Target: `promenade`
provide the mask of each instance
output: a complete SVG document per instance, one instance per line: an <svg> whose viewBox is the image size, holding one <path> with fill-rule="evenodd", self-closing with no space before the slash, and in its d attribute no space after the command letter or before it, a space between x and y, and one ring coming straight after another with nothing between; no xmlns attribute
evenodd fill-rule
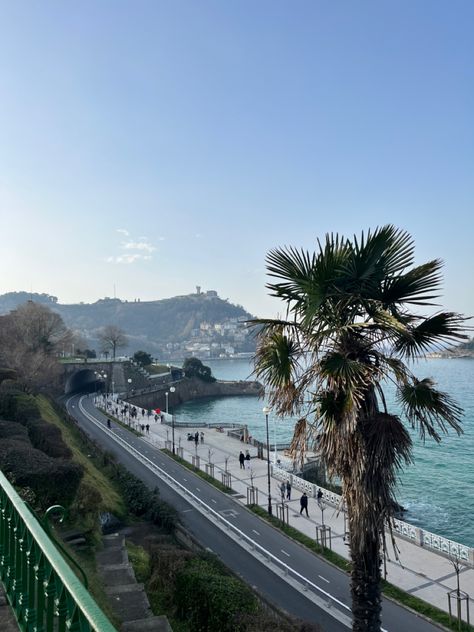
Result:
<svg viewBox="0 0 474 632"><path fill-rule="evenodd" d="M231 486L235 493L236 501L246 504L248 487L252 485L258 489L258 504L264 509L268 509L268 486L266 452L263 459L257 458L257 448L227 435L227 431L219 432L215 428L191 427L182 428L175 426L175 448L182 448L184 459L191 463L198 455L200 469L206 472L206 464L213 463L215 480L222 481L221 472L227 470L231 477ZM382 571L388 581L406 592L448 612L448 592L457 588L456 572L450 560L443 555L417 545L399 536L395 536L395 543L399 553L397 561L389 536L387 539L387 559ZM310 497L308 504L309 517L300 514L300 499L302 492L293 488L290 500L285 500L288 510L289 525L315 540L317 528L323 524L331 528L331 549L348 560L350 554L344 538L345 530L344 512L326 502L322 512L315 498ZM142 438L161 448L167 447L171 450L172 429L169 424L155 422L151 417L149 433ZM474 568L462 565L460 573L460 589L470 595L469 604L470 613L474 613ZM274 515L277 515L276 504L281 504L280 480L271 476L271 495ZM251 470L241 469L238 457L241 450L245 453L248 449L251 456ZM204 442L197 445L187 439L188 433L204 432ZM461 614L466 618L465 603ZM271 450L270 461L275 457ZM453 612L457 606L452 602Z"/></svg>

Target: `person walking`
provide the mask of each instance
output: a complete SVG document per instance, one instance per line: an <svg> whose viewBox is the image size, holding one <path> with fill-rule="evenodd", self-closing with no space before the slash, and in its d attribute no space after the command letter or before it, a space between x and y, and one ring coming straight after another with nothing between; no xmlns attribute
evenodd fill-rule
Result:
<svg viewBox="0 0 474 632"><path fill-rule="evenodd" d="M243 452L241 450L239 456L240 469L245 469L245 456Z"/></svg>
<svg viewBox="0 0 474 632"><path fill-rule="evenodd" d="M150 429L150 425L148 424L146 424L145 429L146 429L146 433L149 434Z"/></svg>
<svg viewBox="0 0 474 632"><path fill-rule="evenodd" d="M308 518L309 517L308 510L308 497L306 493L307 492L304 492L300 499L300 513L301 515L304 509Z"/></svg>
<svg viewBox="0 0 474 632"><path fill-rule="evenodd" d="M195 446L197 448L199 441L199 433L200 432L196 431L194 436Z"/></svg>
<svg viewBox="0 0 474 632"><path fill-rule="evenodd" d="M323 496L323 493L321 489L322 488L319 488L317 494L317 503L320 507Z"/></svg>
<svg viewBox="0 0 474 632"><path fill-rule="evenodd" d="M204 444L204 432L200 432L200 443L203 444Z"/></svg>
<svg viewBox="0 0 474 632"><path fill-rule="evenodd" d="M286 488L285 482L282 481L280 485L281 502L283 503L285 498L285 494Z"/></svg>
<svg viewBox="0 0 474 632"><path fill-rule="evenodd" d="M286 483L286 496L287 500L291 500L291 489L292 489L290 481L288 480Z"/></svg>
<svg viewBox="0 0 474 632"><path fill-rule="evenodd" d="M245 459L245 468L246 470L250 470L250 459L251 459L249 451L247 449Z"/></svg>
<svg viewBox="0 0 474 632"><path fill-rule="evenodd" d="M107 418L107 426L110 430L111 426L111 423L109 418Z"/></svg>

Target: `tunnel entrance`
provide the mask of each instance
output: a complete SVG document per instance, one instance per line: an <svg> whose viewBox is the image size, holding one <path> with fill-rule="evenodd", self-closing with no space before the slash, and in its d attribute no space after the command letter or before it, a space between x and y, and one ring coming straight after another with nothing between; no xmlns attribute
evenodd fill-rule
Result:
<svg viewBox="0 0 474 632"><path fill-rule="evenodd" d="M84 393L99 392L105 389L105 381L97 378L96 372L90 369L82 369L69 376L65 385L65 394L72 394L82 392Z"/></svg>

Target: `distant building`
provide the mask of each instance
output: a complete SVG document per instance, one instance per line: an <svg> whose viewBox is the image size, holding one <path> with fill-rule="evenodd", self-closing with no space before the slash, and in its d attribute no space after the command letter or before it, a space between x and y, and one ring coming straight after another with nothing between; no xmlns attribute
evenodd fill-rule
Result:
<svg viewBox="0 0 474 632"><path fill-rule="evenodd" d="M217 291L213 290L207 290L206 292L206 296L209 297L217 297L218 295Z"/></svg>

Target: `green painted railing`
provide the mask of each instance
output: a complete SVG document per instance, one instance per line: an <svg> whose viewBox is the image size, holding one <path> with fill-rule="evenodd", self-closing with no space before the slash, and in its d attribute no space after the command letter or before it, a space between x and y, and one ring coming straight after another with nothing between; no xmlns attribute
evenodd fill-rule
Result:
<svg viewBox="0 0 474 632"><path fill-rule="evenodd" d="M27 507L4 475L0 471L0 578L16 616L20 629L25 632L117 632L65 561L36 518Z"/></svg>

